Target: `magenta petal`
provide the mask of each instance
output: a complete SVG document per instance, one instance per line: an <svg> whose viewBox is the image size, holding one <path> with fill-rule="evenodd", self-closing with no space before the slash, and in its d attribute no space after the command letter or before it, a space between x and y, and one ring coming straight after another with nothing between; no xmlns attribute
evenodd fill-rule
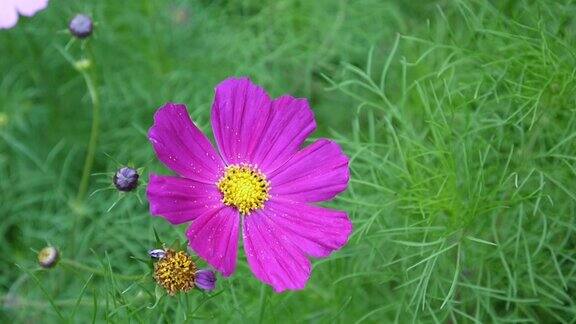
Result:
<svg viewBox="0 0 576 324"><path fill-rule="evenodd" d="M253 159L265 173L271 173L284 163L295 154L296 154L307 137L315 130L316 126L313 114L306 99L295 98L286 95L273 100L271 110L271 118L265 131L260 139L261 143L253 154Z"/></svg>
<svg viewBox="0 0 576 324"><path fill-rule="evenodd" d="M18 11L21 15L28 16L32 16L38 12L39 11L45 8L48 4L48 0L15 0L14 3Z"/></svg>
<svg viewBox="0 0 576 324"><path fill-rule="evenodd" d="M321 139L295 154L284 166L277 169L274 173L270 174L271 188L271 195L296 201L307 202L317 202L330 199L347 188L349 176L348 158L343 153L338 144L329 140Z"/></svg>
<svg viewBox="0 0 576 324"><path fill-rule="evenodd" d="M228 164L243 163L255 164L266 173L273 171L296 153L308 135L316 129L313 114L306 99L299 99L288 96L283 96L271 101L265 90L251 82L248 78L230 78L217 85L212 112L212 123L216 140L223 157Z"/></svg>
<svg viewBox="0 0 576 324"><path fill-rule="evenodd" d="M208 140L192 122L187 112L186 105L167 103L157 111L154 117L154 124L150 129L148 135L158 157L166 166L182 176L200 182L215 184L223 171L223 165L222 161Z"/></svg>
<svg viewBox="0 0 576 324"><path fill-rule="evenodd" d="M266 205L267 215L270 215L270 221L277 225L278 228L282 228L285 234L291 238L292 242L308 255L319 258L328 256L332 252L341 248L346 244L352 232L353 225L345 212L289 201L271 200Z"/></svg>
<svg viewBox="0 0 576 324"><path fill-rule="evenodd" d="M237 258L238 242L238 237L240 218L238 213L234 208L224 207L214 214L210 213L202 215L192 222L186 233L189 240L189 245L197 254L208 262L213 267L219 271L225 276L230 276L235 270Z"/></svg>
<svg viewBox="0 0 576 324"><path fill-rule="evenodd" d="M7 29L11 28L15 26L18 20L18 14L14 4L10 1L0 1L0 29Z"/></svg>
<svg viewBox="0 0 576 324"><path fill-rule="evenodd" d="M220 83L216 88L211 117L214 135L223 158L228 164L243 163L250 163L253 151L260 141L260 136L265 129L270 109L271 101L264 89L254 84L247 78L236 79L231 77Z"/></svg>
<svg viewBox="0 0 576 324"><path fill-rule="evenodd" d="M244 245L249 266L256 277L263 282L271 285L276 292L281 292L288 289L293 290L303 289L305 286L310 276L311 266L309 261L304 254L294 243L284 230L271 221L273 215L269 214L267 210L261 210L250 215L244 218L243 229L243 235Z"/></svg>
<svg viewBox="0 0 576 324"><path fill-rule="evenodd" d="M162 216L173 224L179 224L193 220L205 213L214 213L223 206L221 202L221 194L214 184L207 184L180 177L160 176L152 174L147 187L147 195L150 206L150 213L157 216Z"/></svg>

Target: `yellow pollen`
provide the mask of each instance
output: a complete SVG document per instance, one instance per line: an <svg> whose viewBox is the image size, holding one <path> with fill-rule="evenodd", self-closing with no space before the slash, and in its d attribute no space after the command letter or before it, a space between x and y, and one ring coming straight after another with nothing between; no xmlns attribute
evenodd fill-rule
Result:
<svg viewBox="0 0 576 324"><path fill-rule="evenodd" d="M242 215L247 215L254 210L262 208L264 204L269 198L269 183L264 175L258 169L246 164L232 165L227 167L225 173L218 181L216 185L223 195L222 201L225 205L236 207Z"/></svg>
<svg viewBox="0 0 576 324"><path fill-rule="evenodd" d="M190 290L194 287L195 273L197 269L195 264L191 257L182 251L177 252L168 249L164 258L158 261L154 265L154 277L157 283L164 288L165 288L169 295L175 295L176 292L186 292Z"/></svg>

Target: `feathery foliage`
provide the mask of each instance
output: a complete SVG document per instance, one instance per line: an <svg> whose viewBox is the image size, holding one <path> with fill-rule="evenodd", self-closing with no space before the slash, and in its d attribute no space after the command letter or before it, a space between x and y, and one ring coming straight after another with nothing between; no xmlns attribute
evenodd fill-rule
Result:
<svg viewBox="0 0 576 324"><path fill-rule="evenodd" d="M101 322L182 322L194 319L256 322L569 322L576 318L576 217L576 96L576 4L571 1L485 0L428 1L224 1L106 1L83 4L52 1L47 9L31 19L22 19L14 30L0 31L0 230L4 254L0 255L0 319L21 322ZM237 272L230 279L219 279L217 291L168 297L154 285L145 259L147 249L157 247L157 235L168 241L184 240L184 226L172 227L165 220L150 217L143 193L148 172L168 173L156 160L146 137L155 109L168 100L187 104L195 121L207 131L214 85L229 75L247 75L277 96L287 92L310 100L320 125L315 137L334 137L351 158L352 177L348 191L329 205L348 211L356 229L347 247L327 259L315 261L312 278L305 291L276 294L253 277L241 253ZM88 72L100 104L101 126L87 199L76 199L92 121L92 101L83 78L71 64L83 58L92 60ZM119 195L110 184L115 170L125 163L144 170L139 191ZM86 41L70 41L66 22L77 12L89 13L97 23L94 35ZM48 243L58 247L63 257L57 268L40 271L34 253Z"/></svg>

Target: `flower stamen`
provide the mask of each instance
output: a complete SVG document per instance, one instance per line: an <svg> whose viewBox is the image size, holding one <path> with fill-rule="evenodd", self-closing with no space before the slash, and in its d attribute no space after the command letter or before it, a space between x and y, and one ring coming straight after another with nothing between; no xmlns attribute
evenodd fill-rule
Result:
<svg viewBox="0 0 576 324"><path fill-rule="evenodd" d="M223 195L222 201L225 205L236 207L242 215L247 215L254 210L262 208L264 204L269 198L269 194L270 186L264 174L254 167L247 164L240 164L238 165L231 165L227 167L223 176L218 181L216 185Z"/></svg>

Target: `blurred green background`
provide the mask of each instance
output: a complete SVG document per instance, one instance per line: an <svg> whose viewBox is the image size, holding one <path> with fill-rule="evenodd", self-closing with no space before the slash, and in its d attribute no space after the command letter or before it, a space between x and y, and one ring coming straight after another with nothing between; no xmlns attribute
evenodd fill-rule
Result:
<svg viewBox="0 0 576 324"><path fill-rule="evenodd" d="M65 322L185 322L196 320L259 322L448 322L574 322L576 286L576 144L575 83L576 73L576 5L571 1L486 0L404 1L354 0L108 1L51 1L47 9L30 18L21 17L15 29L0 30L0 230L2 234L0 261L0 320L28 323ZM314 137L334 137L351 158L352 179L348 191L326 206L347 210L356 227L348 245L327 259L315 261L311 280L304 291L277 294L253 277L241 252L238 270L230 279L219 278L218 289L209 295L196 291L170 298L156 289L146 264L136 261L155 245L154 228L164 241L184 240L185 226L174 227L162 219L150 217L144 193L148 172L169 173L157 160L145 135L156 109L167 101L186 103L195 122L210 134L209 115L214 86L225 77L247 75L275 96L287 93L310 99L319 127ZM72 65L82 59L90 60L89 74L101 103L100 131L87 198L77 199L92 121L92 102L82 76ZM112 173L124 163L144 170L140 191L122 196L110 189ZM76 13L88 13L96 22L95 33L85 41L72 40L66 25ZM35 253L47 244L58 247L63 257L58 267L40 271Z"/></svg>

